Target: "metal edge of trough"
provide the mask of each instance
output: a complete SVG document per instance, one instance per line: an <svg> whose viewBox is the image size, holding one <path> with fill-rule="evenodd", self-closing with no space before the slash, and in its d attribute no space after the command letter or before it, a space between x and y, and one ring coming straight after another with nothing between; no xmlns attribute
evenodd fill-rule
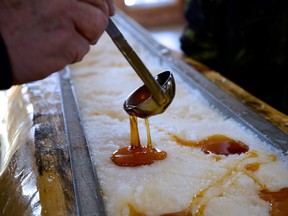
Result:
<svg viewBox="0 0 288 216"><path fill-rule="evenodd" d="M101 192L101 188L99 183L96 170L93 164L89 153L89 149L82 126L77 101L75 97L75 93L70 78L70 71L68 65L60 73L60 78L59 76L62 96L62 107L64 120L65 130L67 138L67 146L70 156L70 161L73 178L73 183L75 194L76 205L77 211L77 215L89 215L105 216L106 214Z"/></svg>

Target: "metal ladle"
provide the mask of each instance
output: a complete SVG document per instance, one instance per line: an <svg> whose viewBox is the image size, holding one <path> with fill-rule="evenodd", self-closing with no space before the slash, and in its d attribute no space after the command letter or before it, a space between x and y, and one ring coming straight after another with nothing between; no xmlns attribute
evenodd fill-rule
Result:
<svg viewBox="0 0 288 216"><path fill-rule="evenodd" d="M168 71L163 72L159 74L154 78L148 70L135 52L131 47L126 40L123 35L113 22L111 18L109 18L109 23L106 29L106 31L120 51L127 60L144 83L144 85L137 89L132 93L128 97L125 101L123 106L125 111L130 115L142 118L147 118L151 116L159 114L164 112L171 103L175 95L175 81L172 73Z"/></svg>

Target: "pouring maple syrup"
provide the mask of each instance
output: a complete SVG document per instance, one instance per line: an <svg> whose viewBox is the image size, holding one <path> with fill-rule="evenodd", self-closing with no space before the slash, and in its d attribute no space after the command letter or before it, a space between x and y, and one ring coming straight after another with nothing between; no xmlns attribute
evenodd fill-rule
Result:
<svg viewBox="0 0 288 216"><path fill-rule="evenodd" d="M112 154L111 158L114 163L119 166L127 166L131 167L151 164L155 161L158 160L162 160L166 158L167 157L167 153L154 147L153 146L151 138L149 123L148 118L145 118L145 123L147 135L147 146L142 146L140 142L138 127L137 117L135 116L130 115L129 117L130 121L131 141L131 145L119 149Z"/></svg>

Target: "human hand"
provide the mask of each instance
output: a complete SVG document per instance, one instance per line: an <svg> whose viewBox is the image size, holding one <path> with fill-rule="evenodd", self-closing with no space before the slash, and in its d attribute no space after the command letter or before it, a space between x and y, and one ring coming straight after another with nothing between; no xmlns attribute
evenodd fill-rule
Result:
<svg viewBox="0 0 288 216"><path fill-rule="evenodd" d="M74 63L80 61L89 50L91 44L95 44L107 27L108 21L108 17L114 14L113 0L17 0L2 0L0 3L0 31L6 45L10 59L13 77L13 84L20 84L41 79L63 68L68 64Z"/></svg>

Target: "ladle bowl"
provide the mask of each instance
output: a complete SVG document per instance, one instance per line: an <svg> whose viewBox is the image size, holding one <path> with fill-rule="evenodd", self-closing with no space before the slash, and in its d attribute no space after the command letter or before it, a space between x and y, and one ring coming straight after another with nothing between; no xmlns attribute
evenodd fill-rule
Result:
<svg viewBox="0 0 288 216"><path fill-rule="evenodd" d="M124 110L130 115L135 116L141 118L147 118L151 116L163 113L173 100L175 93L175 81L173 76L171 72L167 71L161 73L154 77L151 74L139 57L129 44L112 20L113 19L109 18L109 23L107 27L106 31L120 51L127 60L144 83L144 85L136 90L131 94L127 98L124 103Z"/></svg>
<svg viewBox="0 0 288 216"><path fill-rule="evenodd" d="M129 95L125 101L123 107L126 112L130 115L135 116L141 118L147 118L164 112L174 99L176 86L175 84L175 80L172 73L170 71L166 71L161 73L154 77L155 81L160 85L161 89L161 98L164 99L160 101L153 97L153 92L151 93L148 89L146 85L141 86Z"/></svg>

